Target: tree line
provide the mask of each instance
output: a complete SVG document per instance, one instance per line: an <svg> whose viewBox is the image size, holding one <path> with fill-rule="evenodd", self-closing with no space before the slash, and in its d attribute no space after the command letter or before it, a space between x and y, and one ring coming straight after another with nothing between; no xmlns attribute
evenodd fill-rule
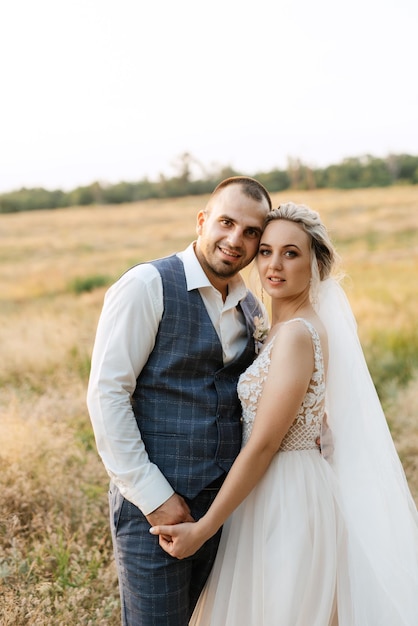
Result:
<svg viewBox="0 0 418 626"><path fill-rule="evenodd" d="M84 206L96 204L117 204L144 200L206 194L210 193L221 180L227 177L242 174L229 167L221 167L210 173L203 169L200 178L193 175L193 157L188 152L178 156L176 176L168 177L161 174L158 180L154 181L144 178L136 182L120 182L116 184L110 184L95 182L87 186L81 186L67 192L60 190L49 190L42 188L22 189L6 193L0 195L0 213L7 213L41 209L50 209L74 206ZM378 158L368 155L347 158L339 163L322 168L312 168L298 159L289 159L286 170L274 169L267 172L257 172L251 175L265 185L270 193L288 189L305 190L325 188L351 189L355 188L382 187L397 184L418 184L418 156L402 154Z"/></svg>

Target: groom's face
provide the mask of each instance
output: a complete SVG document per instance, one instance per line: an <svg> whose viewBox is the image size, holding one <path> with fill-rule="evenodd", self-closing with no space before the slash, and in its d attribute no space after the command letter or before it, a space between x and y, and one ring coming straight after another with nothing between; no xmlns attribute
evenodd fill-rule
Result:
<svg viewBox="0 0 418 626"><path fill-rule="evenodd" d="M219 191L205 211L199 212L197 220L197 235L196 254L204 270L212 284L217 288L219 283L224 283L251 262L257 252L264 221L269 209L266 198L258 201L244 194L240 184L233 184Z"/></svg>

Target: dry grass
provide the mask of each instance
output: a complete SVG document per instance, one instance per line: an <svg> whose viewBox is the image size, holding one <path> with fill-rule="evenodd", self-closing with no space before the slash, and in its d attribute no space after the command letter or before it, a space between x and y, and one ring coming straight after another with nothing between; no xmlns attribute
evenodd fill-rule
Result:
<svg viewBox="0 0 418 626"><path fill-rule="evenodd" d="M3 495L0 517L0 580L2 600L1 625L110 625L119 623L118 595L107 521L107 478L96 453L85 406L85 393L91 348L105 288L75 294L72 281L103 277L110 282L132 264L182 249L195 235L195 214L204 206L206 198L188 198L167 202L152 201L115 207L77 208L0 216L0 343L2 350L0 369L1 486ZM418 189L412 186L379 190L325 191L273 194L274 205L289 199L304 202L320 212L332 233L351 280L345 284L358 319L360 334L378 370L391 348L414 349L418 355L417 309L418 231ZM416 501L418 497L417 373L413 369L408 385L387 384L385 407L391 427ZM402 352L392 367L403 369Z"/></svg>

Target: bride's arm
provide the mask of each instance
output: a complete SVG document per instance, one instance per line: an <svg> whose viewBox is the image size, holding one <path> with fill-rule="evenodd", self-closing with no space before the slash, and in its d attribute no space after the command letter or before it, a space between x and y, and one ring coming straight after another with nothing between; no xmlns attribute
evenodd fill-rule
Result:
<svg viewBox="0 0 418 626"><path fill-rule="evenodd" d="M271 356L271 362L268 374L259 403L253 429L249 440L236 459L221 488L209 510L198 522L174 525L155 526L150 529L150 533L160 535L160 544L168 553L178 558L185 558L196 552L205 541L215 534L229 516L249 494L265 473L273 457L277 453L283 438L294 420L305 395L313 372L314 364L312 341L309 333L303 324L290 324L279 328Z"/></svg>

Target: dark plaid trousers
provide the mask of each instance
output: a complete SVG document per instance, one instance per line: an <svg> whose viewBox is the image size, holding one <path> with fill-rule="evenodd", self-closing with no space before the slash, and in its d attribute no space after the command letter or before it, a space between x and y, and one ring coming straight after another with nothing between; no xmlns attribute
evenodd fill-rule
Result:
<svg viewBox="0 0 418 626"><path fill-rule="evenodd" d="M111 530L119 581L122 621L123 626L187 626L195 605L212 567L219 542L221 531L204 545L195 555L183 560L174 559L159 547L158 538L149 533L150 525L138 508L123 497L115 486L111 484L109 494ZM190 507L192 516L197 520L206 512L216 495L217 490L208 489L203 491L195 498L187 502Z"/></svg>

